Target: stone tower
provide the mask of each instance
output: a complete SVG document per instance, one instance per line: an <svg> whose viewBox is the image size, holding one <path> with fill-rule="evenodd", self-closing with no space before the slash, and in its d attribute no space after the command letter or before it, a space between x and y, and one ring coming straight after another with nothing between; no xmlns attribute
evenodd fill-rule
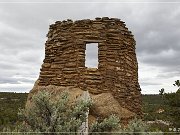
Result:
<svg viewBox="0 0 180 135"><path fill-rule="evenodd" d="M128 29L123 21L119 20L121 19L104 17L102 18L97 18L93 20L88 19L75 21L70 20L64 21L58 21L54 24L50 25L49 31L47 35L48 39L45 44L45 59L44 59L37 84L39 86L47 86L51 85L69 87L69 86L82 89L83 90L88 90L90 94L96 95L103 93L111 93L121 106L139 115L141 114L141 98L140 87L138 81L138 67L135 50L135 45L136 43L132 34ZM85 52L87 43L98 43L98 68L91 68L85 67Z"/></svg>

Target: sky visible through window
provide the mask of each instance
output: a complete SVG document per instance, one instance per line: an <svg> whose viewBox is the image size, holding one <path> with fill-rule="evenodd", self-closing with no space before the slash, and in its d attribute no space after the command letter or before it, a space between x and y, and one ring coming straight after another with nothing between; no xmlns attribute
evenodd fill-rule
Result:
<svg viewBox="0 0 180 135"><path fill-rule="evenodd" d="M98 68L98 43L88 43L86 44L85 59L85 66L89 68Z"/></svg>

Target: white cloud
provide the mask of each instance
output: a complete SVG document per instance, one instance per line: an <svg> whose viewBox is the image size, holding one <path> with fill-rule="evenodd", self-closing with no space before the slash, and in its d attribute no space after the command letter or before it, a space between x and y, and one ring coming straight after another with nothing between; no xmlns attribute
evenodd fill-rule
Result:
<svg viewBox="0 0 180 135"><path fill-rule="evenodd" d="M175 80L179 80L179 76L177 72L176 71L166 72L164 71L163 73L163 68L157 67L158 66L148 65L140 62L139 65L139 80L142 91L142 93L146 94L150 94L155 93L153 94L158 94L160 89L163 88L165 88L165 92L172 92L177 90L177 88L173 86L173 84Z"/></svg>

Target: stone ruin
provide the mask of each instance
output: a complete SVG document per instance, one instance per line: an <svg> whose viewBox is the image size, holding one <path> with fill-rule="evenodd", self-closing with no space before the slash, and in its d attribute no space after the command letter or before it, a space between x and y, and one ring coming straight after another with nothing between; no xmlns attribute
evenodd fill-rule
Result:
<svg viewBox="0 0 180 135"><path fill-rule="evenodd" d="M115 18L101 17L103 18L97 18L94 20L87 19L74 21L68 19L67 21L58 21L51 25L49 31L47 35L48 38L45 44L45 58L43 62L39 77L34 87L30 92L29 98L37 91L42 87L46 89L48 86L53 86L57 89L62 87L76 89L74 88L78 88L83 91L88 91L93 96L104 98L101 102L107 102L103 100L113 98L118 104L118 106L124 108L128 112L132 112L131 114L141 116L142 113L141 108L141 90L138 81L138 65L136 57L135 48L136 43L132 34L131 31L129 31L124 22L119 19ZM89 68L85 66L85 52L87 43L98 43L98 68ZM105 94L110 92L111 96L102 96L102 94ZM126 114L130 117L130 114ZM110 105L109 108L113 106Z"/></svg>

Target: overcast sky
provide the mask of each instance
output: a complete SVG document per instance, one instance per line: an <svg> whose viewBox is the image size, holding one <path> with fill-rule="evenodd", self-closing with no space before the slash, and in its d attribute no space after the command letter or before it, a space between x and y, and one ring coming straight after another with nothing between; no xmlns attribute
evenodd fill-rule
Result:
<svg viewBox="0 0 180 135"><path fill-rule="evenodd" d="M5 91L28 92L32 88L35 81L39 77L40 68L44 58L44 44L47 39L46 36L50 25L56 21L60 20L60 21L68 19L76 20L81 19L93 19L96 17L101 17L105 16L119 18L125 22L130 31L135 35L136 45L136 51L139 65L139 80L142 91L143 94L152 93L157 93L162 87L167 92L175 91L177 88L172 85L174 81L180 79L180 3L171 0L167 1L163 0L155 1L141 0L123 1L119 2L110 0L105 2L105 0L100 1L94 0L95 1L86 0L76 1L72 0L73 2L65 0L63 1L51 1L51 3L45 0L33 0L35 1L22 0L16 1L0 0L0 91Z"/></svg>

